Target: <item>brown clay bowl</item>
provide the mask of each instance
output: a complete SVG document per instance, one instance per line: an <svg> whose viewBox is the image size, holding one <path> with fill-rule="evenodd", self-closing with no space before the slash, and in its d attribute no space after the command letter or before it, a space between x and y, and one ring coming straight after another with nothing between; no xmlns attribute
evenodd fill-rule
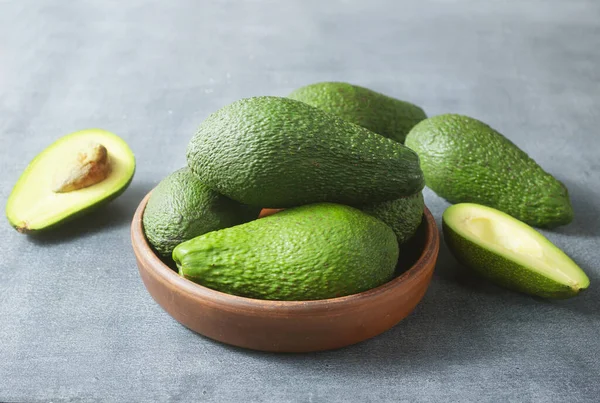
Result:
<svg viewBox="0 0 600 403"><path fill-rule="evenodd" d="M439 234L433 217L426 207L424 214L424 219L420 229L420 240L415 248L415 262L401 274L382 286L357 294L337 298L309 301L267 301L234 296L207 288L181 277L164 263L152 250L145 237L142 226L142 215L148 199L148 194L139 205L133 219L131 229L132 242L140 275L148 291L157 303L174 318L188 328L212 339L235 346L258 350L278 352L304 352L334 349L357 343L375 336L391 328L413 311L425 293L430 281L439 251Z"/></svg>

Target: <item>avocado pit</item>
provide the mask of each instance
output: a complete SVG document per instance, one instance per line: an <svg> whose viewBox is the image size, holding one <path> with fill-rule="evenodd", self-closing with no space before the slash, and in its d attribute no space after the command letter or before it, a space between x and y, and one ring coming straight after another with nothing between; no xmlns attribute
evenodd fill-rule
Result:
<svg viewBox="0 0 600 403"><path fill-rule="evenodd" d="M52 191L56 193L65 193L91 186L103 181L110 175L110 166L108 152L106 148L102 144L96 143L90 143L84 148L78 151L75 157L55 173Z"/></svg>

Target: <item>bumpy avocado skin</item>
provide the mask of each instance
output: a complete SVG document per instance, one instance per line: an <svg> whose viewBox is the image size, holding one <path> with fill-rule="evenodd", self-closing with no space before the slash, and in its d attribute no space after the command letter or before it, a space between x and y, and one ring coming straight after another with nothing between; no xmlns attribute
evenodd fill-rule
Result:
<svg viewBox="0 0 600 403"><path fill-rule="evenodd" d="M414 235L422 220L424 209L424 201L422 193L419 192L414 195L389 201L359 206L361 210L379 219L391 227L395 234L400 245L405 243Z"/></svg>
<svg viewBox="0 0 600 403"><path fill-rule="evenodd" d="M398 256L398 245L393 230L381 221L352 207L329 203L319 203L289 209L267 217L237 226L205 234L177 246L172 255L182 276L210 288L235 295L258 299L281 300L312 300L339 297L364 291L378 286L392 279Z"/></svg>
<svg viewBox="0 0 600 403"><path fill-rule="evenodd" d="M570 223L574 215L567 188L561 182L545 171L523 151L501 134L483 122L466 116L454 114L445 114L426 119L415 126L408 135L405 143L419 155L427 186L451 203L472 202L498 209L532 226L551 228Z"/></svg>
<svg viewBox="0 0 600 403"><path fill-rule="evenodd" d="M239 202L259 207L276 208L289 207L318 202L332 202L352 205L361 203L391 200L414 194L423 188L424 181L417 154L401 144L299 101L277 97L256 97L239 100L210 115L201 125L189 144L187 152L188 166L206 185Z"/></svg>
<svg viewBox="0 0 600 403"><path fill-rule="evenodd" d="M458 261L478 275L498 285L508 289L548 299L567 299L577 295L583 290L573 288L549 278L514 261L491 251L480 245L462 236L452 228L444 217L442 224L444 239L449 249Z"/></svg>
<svg viewBox="0 0 600 403"><path fill-rule="evenodd" d="M173 250L178 244L205 233L241 224L257 218L259 213L260 209L244 205L230 199L214 191L199 181L197 177L187 168L182 168L163 179L152 192L143 214L143 224L145 233L148 240L159 254L164 257L170 257Z"/></svg>
<svg viewBox="0 0 600 403"><path fill-rule="evenodd" d="M423 109L416 105L390 97L367 88L342 82L321 82L302 87L293 91L288 97L297 100L301 101L330 113L334 114L346 120L359 125L388 138L403 143L408 132L418 123L427 118Z"/></svg>

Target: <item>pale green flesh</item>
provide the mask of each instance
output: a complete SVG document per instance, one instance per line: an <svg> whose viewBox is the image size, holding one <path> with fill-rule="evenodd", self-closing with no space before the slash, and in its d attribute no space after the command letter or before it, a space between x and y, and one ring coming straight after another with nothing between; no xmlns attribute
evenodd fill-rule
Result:
<svg viewBox="0 0 600 403"><path fill-rule="evenodd" d="M10 194L6 208L6 214L11 224L21 231L31 231L45 228L61 221L77 212L85 209L107 198L124 187L130 181L135 169L135 160L133 154L127 144L119 137L109 132L99 129L90 129L73 133L62 137L35 157L27 167ZM101 182L85 188L63 193L56 193L52 190L53 184L53 177L61 165L90 142L95 142L103 145L107 148L111 172L109 176Z"/></svg>
<svg viewBox="0 0 600 403"><path fill-rule="evenodd" d="M541 234L526 224L500 211L480 205L468 203L462 203L449 207L444 213L444 219L458 234L488 250L515 262L545 276L546 277L575 289L587 288L589 284L589 279L577 264Z"/></svg>

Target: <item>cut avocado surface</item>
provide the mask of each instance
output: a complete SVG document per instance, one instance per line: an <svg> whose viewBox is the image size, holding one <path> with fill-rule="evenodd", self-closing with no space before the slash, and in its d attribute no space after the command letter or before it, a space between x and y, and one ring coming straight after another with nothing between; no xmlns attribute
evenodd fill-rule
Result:
<svg viewBox="0 0 600 403"><path fill-rule="evenodd" d="M590 280L580 267L563 252L540 233L528 225L496 209L472 203L461 203L450 207L443 213L443 228L445 240L451 251L460 262L484 277L504 287L533 295L549 298L568 298L574 296L589 286Z"/></svg>
<svg viewBox="0 0 600 403"><path fill-rule="evenodd" d="M99 206L121 194L132 180L135 169L135 157L126 142L116 135L102 129L87 129L63 136L45 149L32 160L15 185L9 197L6 207L6 214L9 221L19 232L29 233L47 229Z"/></svg>

